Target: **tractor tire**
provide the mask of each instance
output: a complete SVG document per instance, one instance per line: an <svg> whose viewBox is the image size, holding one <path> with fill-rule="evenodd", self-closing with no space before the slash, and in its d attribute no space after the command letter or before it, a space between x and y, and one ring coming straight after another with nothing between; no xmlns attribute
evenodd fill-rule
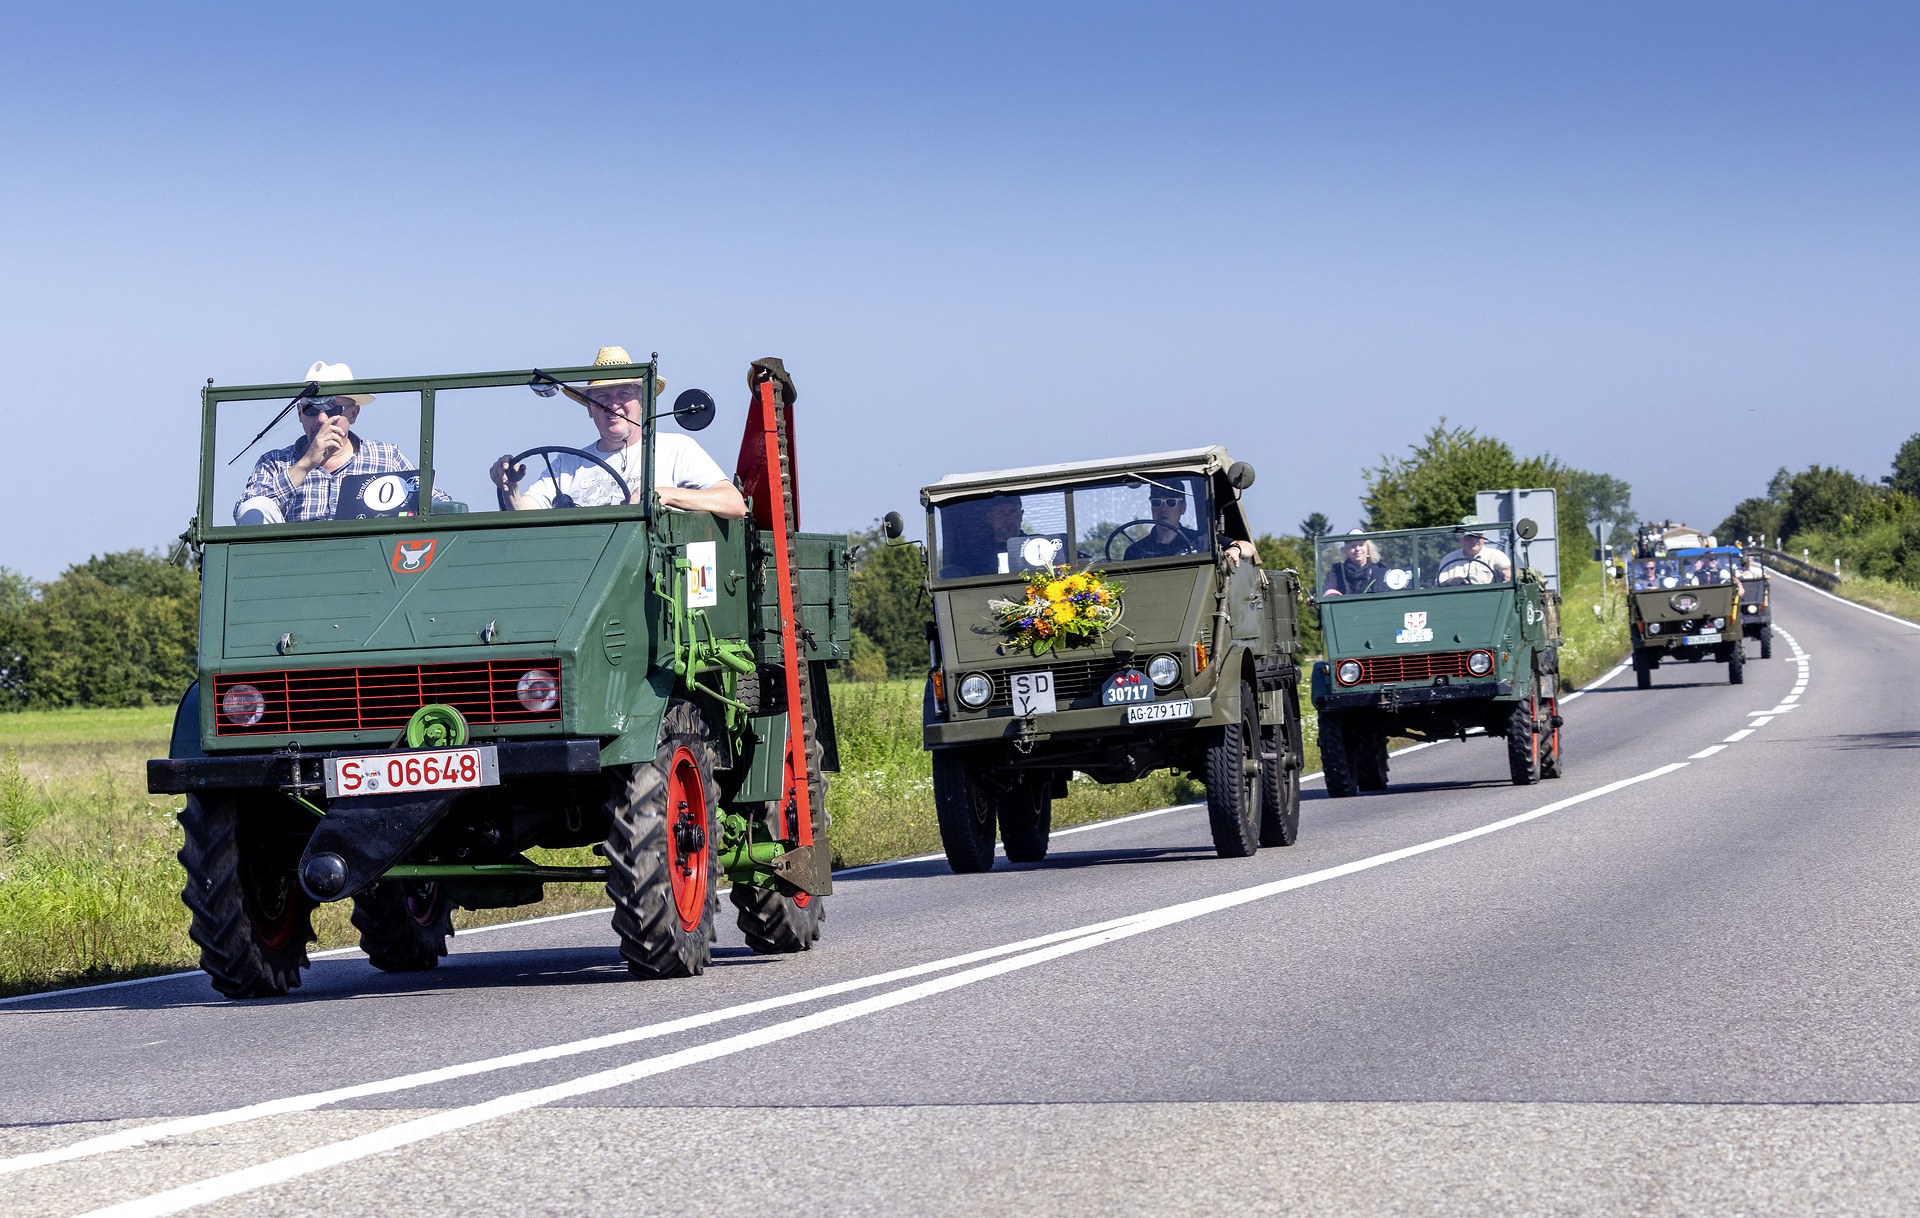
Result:
<svg viewBox="0 0 1920 1218"><path fill-rule="evenodd" d="M1744 670L1746 657L1744 650L1744 639L1738 639L1728 653L1729 685L1739 685L1744 683Z"/></svg>
<svg viewBox="0 0 1920 1218"><path fill-rule="evenodd" d="M1517 703L1508 720L1507 739L1512 782L1516 785L1533 785L1541 779L1540 737L1535 727L1533 701L1530 697Z"/></svg>
<svg viewBox="0 0 1920 1218"><path fill-rule="evenodd" d="M1651 688L1651 667L1642 652L1635 652L1633 658L1633 666L1636 678L1636 685L1639 690L1647 690Z"/></svg>
<svg viewBox="0 0 1920 1218"><path fill-rule="evenodd" d="M353 898L352 924L360 931L360 945L375 968L388 972L409 972L433 969L448 952L447 942L453 934L452 919L454 904L439 881L391 881L380 883Z"/></svg>
<svg viewBox="0 0 1920 1218"><path fill-rule="evenodd" d="M978 780L966 755L954 749L940 749L933 753L932 774L937 816L943 846L951 869L958 874L986 872L992 868L994 856L996 804L986 786Z"/></svg>
<svg viewBox="0 0 1920 1218"><path fill-rule="evenodd" d="M1349 798L1359 794L1348 747L1349 734L1346 718L1341 712L1320 711L1318 716L1319 744L1326 788L1330 798Z"/></svg>
<svg viewBox="0 0 1920 1218"><path fill-rule="evenodd" d="M189 936L201 948L200 963L216 990L230 999L247 999L280 996L301 985L301 970L309 965L306 945L316 938L311 921L312 903L299 885L292 859L278 867L245 840L240 823L240 800L236 795L189 796L178 818L186 839L177 856L187 875L181 898L190 912Z"/></svg>
<svg viewBox="0 0 1920 1218"><path fill-rule="evenodd" d="M1293 845L1297 840L1300 809L1300 757L1291 742L1298 737L1297 716L1287 724L1266 726L1261 729L1261 780L1259 845L1263 847L1284 847Z"/></svg>
<svg viewBox="0 0 1920 1218"><path fill-rule="evenodd" d="M1348 755L1353 762L1355 781L1362 792L1384 791L1388 785L1388 734L1383 726L1369 723L1363 731L1364 745L1356 746L1351 725L1348 734Z"/></svg>
<svg viewBox="0 0 1920 1218"><path fill-rule="evenodd" d="M1240 687L1240 722L1211 730L1212 739L1206 749L1204 772L1211 835L1219 858L1250 857L1258 851L1262 787L1259 709L1253 686L1243 681Z"/></svg>
<svg viewBox="0 0 1920 1218"><path fill-rule="evenodd" d="M1546 779L1559 779L1562 775L1562 726L1558 712L1557 697L1549 700L1547 709L1549 733L1543 742L1541 757L1541 778Z"/></svg>
<svg viewBox="0 0 1920 1218"><path fill-rule="evenodd" d="M709 729L697 706L676 698L668 703L654 760L607 769L610 790L605 809L609 825L607 891L614 905L613 926L621 941L621 953L633 975L646 979L699 975L709 963L717 901L714 881L720 875L715 814L719 789L713 777L713 749Z"/></svg>
<svg viewBox="0 0 1920 1218"><path fill-rule="evenodd" d="M1770 660L1772 656L1773 632L1772 627L1769 625L1764 627L1760 635L1761 645L1760 656L1761 660Z"/></svg>
<svg viewBox="0 0 1920 1218"><path fill-rule="evenodd" d="M802 892L790 895L775 888L759 888L737 883L730 888L730 899L736 910L736 923L751 950L761 955L786 954L810 950L820 934L820 923L824 917L825 898Z"/></svg>
<svg viewBox="0 0 1920 1218"><path fill-rule="evenodd" d="M1002 845L1010 863L1036 863L1044 860L1049 849L1052 809L1051 787L1045 780L1028 777L998 798L996 812Z"/></svg>

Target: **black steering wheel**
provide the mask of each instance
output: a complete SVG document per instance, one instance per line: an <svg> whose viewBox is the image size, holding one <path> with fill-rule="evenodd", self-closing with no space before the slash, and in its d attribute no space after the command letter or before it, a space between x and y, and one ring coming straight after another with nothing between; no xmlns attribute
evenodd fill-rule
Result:
<svg viewBox="0 0 1920 1218"><path fill-rule="evenodd" d="M1126 531L1137 525L1155 526L1158 522L1151 519L1136 519L1118 527L1110 534L1105 547L1104 557L1105 561L1114 561L1112 550L1115 542L1124 536ZM1175 526L1175 531L1188 541L1189 552L1200 552L1193 545L1192 536L1186 529ZM1139 539L1129 539L1130 543L1134 541L1144 540L1144 537Z"/></svg>
<svg viewBox="0 0 1920 1218"><path fill-rule="evenodd" d="M540 446L526 450L511 459L507 472L511 480L514 470L524 470L523 462L530 456L541 455L546 465L548 476L555 486L555 496L551 507L566 508L577 506L571 497L558 491L558 480L546 455L554 453L572 455L589 461L603 469L612 477L621 490L623 503L631 502L631 489L619 472L599 457L588 451L562 446ZM514 510L507 489L496 485L496 495L499 509L503 511Z"/></svg>

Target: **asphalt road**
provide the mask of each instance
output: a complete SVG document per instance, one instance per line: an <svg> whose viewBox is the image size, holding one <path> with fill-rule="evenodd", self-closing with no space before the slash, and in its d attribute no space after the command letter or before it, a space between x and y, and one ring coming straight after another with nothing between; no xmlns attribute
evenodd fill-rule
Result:
<svg viewBox="0 0 1920 1218"><path fill-rule="evenodd" d="M1333 1213L1910 1213L1920 1206L1920 1042L1914 814L1920 799L1920 631L1776 580L1776 654L1733 688L1720 664L1664 668L1644 693L1626 673L1566 704L1566 778L1514 788L1499 744L1447 742L1396 756L1388 792L1337 802L1309 783L1300 844L1232 862L1213 857L1201 808L1178 809L1059 836L1047 863L958 877L931 861L842 875L820 950L796 957L754 958L728 925L705 977L650 985L627 980L602 914L462 934L437 972L387 977L353 953L322 959L288 1000L226 1004L196 977L0 1005L0 1214L205 1214L738 1212L744 1207L840 1212L1290 1210Z"/></svg>

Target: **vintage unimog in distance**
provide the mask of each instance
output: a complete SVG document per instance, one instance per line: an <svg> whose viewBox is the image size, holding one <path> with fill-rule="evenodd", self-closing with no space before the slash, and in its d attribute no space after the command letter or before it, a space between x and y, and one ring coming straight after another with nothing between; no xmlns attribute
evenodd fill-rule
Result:
<svg viewBox="0 0 1920 1218"><path fill-rule="evenodd" d="M1743 553L1743 564L1738 573L1740 582L1739 607L1743 638L1759 639L1760 643L1760 658L1767 661L1772 658L1773 630L1770 595L1770 578L1757 556Z"/></svg>
<svg viewBox="0 0 1920 1218"><path fill-rule="evenodd" d="M1637 688L1650 689L1653 671L1664 662L1726 662L1730 684L1743 684L1745 655L1741 605L1743 586L1738 574L1742 555L1738 547L1703 546L1668 549L1644 542L1637 550L1628 572L1628 611ZM1763 657L1770 658L1770 640L1763 639Z"/></svg>
<svg viewBox="0 0 1920 1218"><path fill-rule="evenodd" d="M1388 786L1388 741L1393 736L1435 740L1481 734L1505 744L1514 784L1561 777L1561 718L1557 712L1560 598L1541 569L1558 570L1553 556L1528 554L1539 527L1529 517L1510 524L1467 517L1457 526L1354 533L1320 539L1316 593L1327 653L1312 669L1311 698L1317 712L1322 766L1329 795L1341 799ZM1526 495L1545 498L1537 510L1552 512L1552 491L1529 491Z"/></svg>
<svg viewBox="0 0 1920 1218"><path fill-rule="evenodd" d="M204 389L199 513L188 535L203 571L198 680L181 699L168 758L149 762L150 791L184 794L182 861L192 934L214 987L234 999L279 995L300 984L316 903L348 899L369 960L388 972L433 968L446 952L454 907L499 908L538 902L548 882L605 882L622 956L637 977L696 975L706 967L723 874L748 944L761 953L809 950L831 889L824 772L838 768L824 668L850 654L845 537L799 533L792 453L793 383L778 359L754 361L738 477L748 518L666 508L654 490L657 453L684 460L692 441L655 432L656 418L674 416L691 431L712 421L713 398L695 389L658 411L657 358L591 367ZM387 471L340 476L336 502L309 504L270 523L248 478L253 450L297 406L313 425L345 413L360 453L387 454ZM590 436L616 418L645 431L624 478ZM492 480L496 460L548 481L545 503ZM592 846L591 865L540 865L527 850ZM585 495L588 465L608 473L619 493Z"/></svg>
<svg viewBox="0 0 1920 1218"><path fill-rule="evenodd" d="M1251 856L1260 846L1289 846L1297 837L1302 740L1297 688L1297 577L1291 572L1259 568L1239 494L1253 483L1253 469L1217 447L945 477L921 491L927 518L926 561L934 615L924 716L941 836L955 872L980 872L993 867L996 823L1009 861L1038 862L1048 851L1053 806L1076 772L1103 783L1126 783L1167 766L1186 771L1205 783L1213 843L1221 857ZM893 513L886 530L897 538L903 522Z"/></svg>

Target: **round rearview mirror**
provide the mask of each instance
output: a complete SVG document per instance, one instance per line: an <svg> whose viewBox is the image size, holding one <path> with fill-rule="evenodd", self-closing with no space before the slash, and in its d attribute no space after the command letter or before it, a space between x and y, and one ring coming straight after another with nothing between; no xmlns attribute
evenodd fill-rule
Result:
<svg viewBox="0 0 1920 1218"><path fill-rule="evenodd" d="M1531 541L1537 535L1538 529L1536 522L1529 518L1522 518L1514 525L1514 533L1524 541Z"/></svg>
<svg viewBox="0 0 1920 1218"><path fill-rule="evenodd" d="M716 411L714 399L706 391L695 388L686 389L675 398L673 413L682 430L691 431L703 430L713 422Z"/></svg>
<svg viewBox="0 0 1920 1218"><path fill-rule="evenodd" d="M537 378L529 383L529 387L538 395L544 397L553 397L560 391L560 387L552 381Z"/></svg>
<svg viewBox="0 0 1920 1218"><path fill-rule="evenodd" d="M889 511L882 519L882 533L889 540L897 540L904 534L904 521L901 515L895 511Z"/></svg>
<svg viewBox="0 0 1920 1218"><path fill-rule="evenodd" d="M1240 461L1230 466L1227 472L1228 483L1237 490L1243 491L1251 487L1255 480L1255 470L1248 462Z"/></svg>

